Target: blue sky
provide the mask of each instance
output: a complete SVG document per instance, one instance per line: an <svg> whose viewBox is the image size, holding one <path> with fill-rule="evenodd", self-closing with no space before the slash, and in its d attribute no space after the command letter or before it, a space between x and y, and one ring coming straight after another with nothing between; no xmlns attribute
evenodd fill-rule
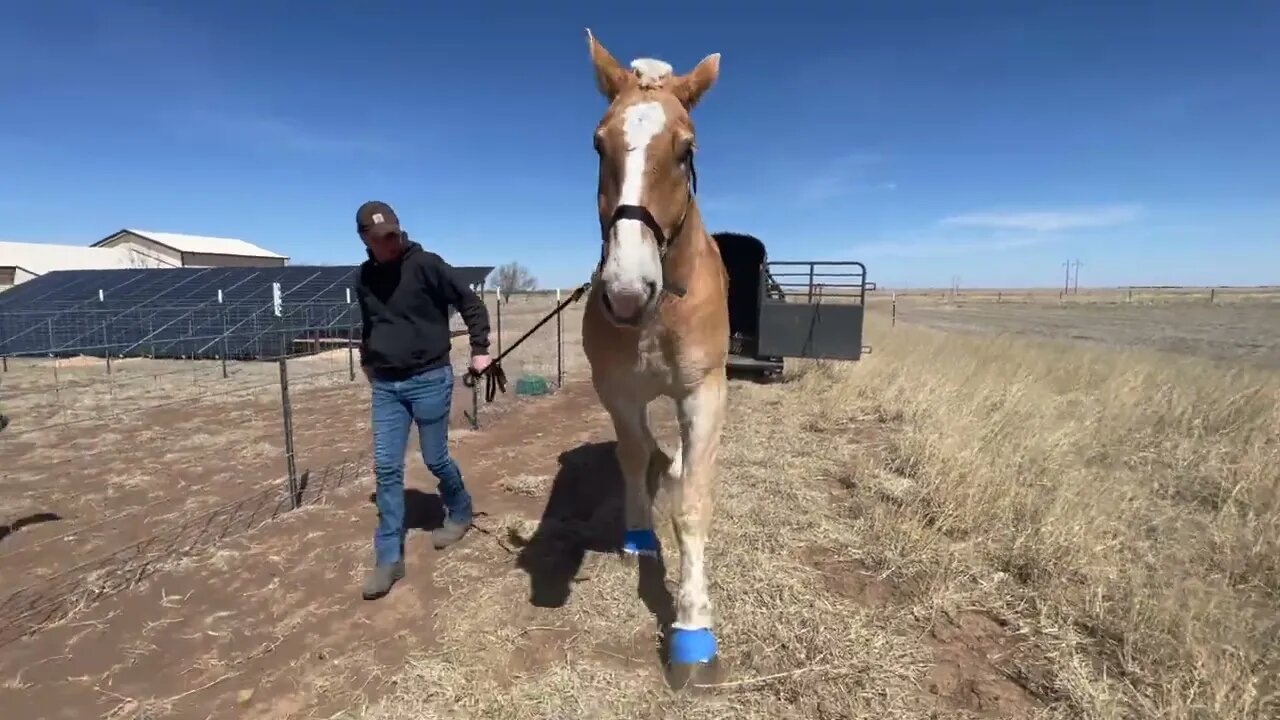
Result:
<svg viewBox="0 0 1280 720"><path fill-rule="evenodd" d="M1067 258L1082 260L1081 284L1280 283L1280 4L1273 2L853 2L648 2L634 6L598 2L516 3L311 2L128 2L121 0L3 1L0 51L0 239L86 244L122 227L239 237L293 256L294 262L357 263L364 257L354 230L354 210L366 198L391 202L414 238L456 264L523 262L548 286L584 281L599 255L591 132L604 109L592 79L583 28L589 25L619 60L658 56L685 72L707 53L722 52L721 78L693 114L698 131L700 203L709 227L758 234L776 259L860 259L882 286L992 286L1057 285Z"/></svg>

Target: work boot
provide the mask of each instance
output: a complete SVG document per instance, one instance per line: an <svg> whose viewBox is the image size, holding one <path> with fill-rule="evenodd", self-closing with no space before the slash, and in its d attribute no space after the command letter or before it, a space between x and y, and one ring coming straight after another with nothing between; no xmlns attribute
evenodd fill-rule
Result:
<svg viewBox="0 0 1280 720"><path fill-rule="evenodd" d="M438 550L446 547L455 543L463 537L467 532L471 524L469 521L457 521L450 519L446 519L441 527L432 530L431 533L433 546Z"/></svg>
<svg viewBox="0 0 1280 720"><path fill-rule="evenodd" d="M446 509L446 517L443 522L442 526L431 531L433 545L437 550L442 549L457 542L467 533L472 523L473 513L472 498L459 481L458 489L451 492L442 486L441 491L442 500Z"/></svg>
<svg viewBox="0 0 1280 720"><path fill-rule="evenodd" d="M404 563L403 559L394 563L378 565L371 569L367 575L363 588L363 597L367 600L375 599L383 596L388 593L394 583L404 577Z"/></svg>

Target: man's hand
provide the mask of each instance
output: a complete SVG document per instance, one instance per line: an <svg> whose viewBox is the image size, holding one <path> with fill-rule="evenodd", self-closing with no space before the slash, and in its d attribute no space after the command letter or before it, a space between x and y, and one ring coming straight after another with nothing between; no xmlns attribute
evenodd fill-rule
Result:
<svg viewBox="0 0 1280 720"><path fill-rule="evenodd" d="M480 354L471 356L470 366L471 370L477 375L483 373L485 369L489 367L492 361L490 356L487 354Z"/></svg>

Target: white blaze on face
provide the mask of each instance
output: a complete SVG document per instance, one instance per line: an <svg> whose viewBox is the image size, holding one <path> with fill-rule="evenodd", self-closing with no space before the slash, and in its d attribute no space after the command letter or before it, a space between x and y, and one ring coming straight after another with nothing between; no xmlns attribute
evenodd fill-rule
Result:
<svg viewBox="0 0 1280 720"><path fill-rule="evenodd" d="M611 246L601 277L612 293L647 293L646 284L652 282L661 288L662 272L656 241L645 235L645 225L638 220L621 219L614 226L610 240ZM663 131L666 121L664 109L659 102L643 102L631 106L624 112L624 135L627 147L619 199L619 205L641 205L646 167L647 149L652 139Z"/></svg>

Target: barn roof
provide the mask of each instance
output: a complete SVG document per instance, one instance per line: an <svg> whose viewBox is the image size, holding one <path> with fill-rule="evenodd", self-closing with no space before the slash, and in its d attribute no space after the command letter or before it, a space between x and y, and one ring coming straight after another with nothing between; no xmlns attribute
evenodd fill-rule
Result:
<svg viewBox="0 0 1280 720"><path fill-rule="evenodd" d="M287 259L287 257L240 239L193 235L126 228L118 231L94 243L92 247L99 247L126 234L136 235L181 253L227 255Z"/></svg>
<svg viewBox="0 0 1280 720"><path fill-rule="evenodd" d="M58 244L13 242L0 241L0 267L17 267L36 275L61 270L106 269L127 268L131 266L129 254L121 249Z"/></svg>

